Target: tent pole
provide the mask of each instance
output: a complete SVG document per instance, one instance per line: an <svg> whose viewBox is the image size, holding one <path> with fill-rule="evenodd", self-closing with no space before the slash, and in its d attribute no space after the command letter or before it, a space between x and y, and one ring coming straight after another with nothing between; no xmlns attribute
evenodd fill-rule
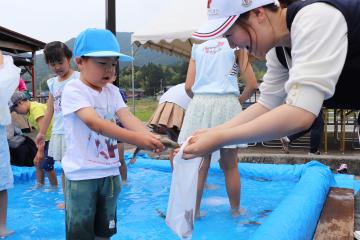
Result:
<svg viewBox="0 0 360 240"><path fill-rule="evenodd" d="M32 64L33 64L31 68L31 73L32 81L31 79L32 91L32 95L33 99L36 99L36 95L35 82L35 56L36 52L34 50L32 53ZM41 81L39 85L41 86Z"/></svg>
<svg viewBox="0 0 360 240"><path fill-rule="evenodd" d="M134 116L135 114L135 97L134 82L134 53L133 44L131 44L131 55L133 59L131 63L132 71L132 97L133 111Z"/></svg>

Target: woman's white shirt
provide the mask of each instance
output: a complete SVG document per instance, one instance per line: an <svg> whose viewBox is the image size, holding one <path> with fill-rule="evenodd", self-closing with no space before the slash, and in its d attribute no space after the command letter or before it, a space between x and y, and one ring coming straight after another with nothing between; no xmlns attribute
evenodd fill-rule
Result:
<svg viewBox="0 0 360 240"><path fill-rule="evenodd" d="M336 84L343 68L347 52L348 41L347 34L347 24L345 18L339 10L329 4L321 3L314 3L303 8L297 13L292 24L291 31L291 39L292 43L291 54L291 60L287 55L286 59L289 67L289 71L280 63L276 55L275 49L270 50L266 56L268 70L264 77L263 82L260 86L261 95L259 101L263 105L269 109L275 108L285 102L290 105L296 106L318 115L324 100L329 98L334 94Z"/></svg>

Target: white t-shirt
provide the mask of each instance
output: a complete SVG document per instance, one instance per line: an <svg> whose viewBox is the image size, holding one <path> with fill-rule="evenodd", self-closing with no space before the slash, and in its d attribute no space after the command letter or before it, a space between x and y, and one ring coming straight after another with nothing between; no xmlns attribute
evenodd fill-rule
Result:
<svg viewBox="0 0 360 240"><path fill-rule="evenodd" d="M284 100L288 104L304 109L318 115L324 100L330 98L334 93L336 84L341 73L347 53L348 40L347 35L347 24L345 18L339 10L329 4L323 3L315 3L302 8L295 17L291 29L291 60L285 52L287 62L289 67L289 71L280 63L276 55L275 49L270 50L266 56L267 62L267 73L264 75L263 82L260 86L261 95L259 101L263 105L269 109L274 108L284 103Z"/></svg>
<svg viewBox="0 0 360 240"><path fill-rule="evenodd" d="M194 84L192 90L194 94L231 94L240 95L237 78L239 70L239 68L236 62L235 49L231 49L226 38L220 38L207 41L201 44L194 44L191 57L195 62L196 68L196 72Z"/></svg>
<svg viewBox="0 0 360 240"><path fill-rule="evenodd" d="M47 82L48 88L54 99L54 113L52 129L52 134L64 134L63 117L62 118L61 105L61 95L65 85L70 81L75 79L79 79L80 75L80 73L76 71L74 71L69 77L69 78L63 81L58 81L58 76L48 79Z"/></svg>
<svg viewBox="0 0 360 240"><path fill-rule="evenodd" d="M166 102L169 102L174 103L186 110L189 102L191 99L187 94L185 90L185 83L181 83L170 88L162 95L159 101L159 104Z"/></svg>
<svg viewBox="0 0 360 240"><path fill-rule="evenodd" d="M123 101L118 88L112 84L108 84L103 88L101 92L94 90L83 83L79 78L66 84L62 94L62 108L65 130L65 136L67 149L65 155L62 160L62 165L66 177L71 180L76 180L95 179L110 176L119 175L119 163L117 143L116 139L109 138L93 131L76 115L76 111L83 108L90 107L94 109L100 117L115 122L115 113L122 108L127 107Z"/></svg>

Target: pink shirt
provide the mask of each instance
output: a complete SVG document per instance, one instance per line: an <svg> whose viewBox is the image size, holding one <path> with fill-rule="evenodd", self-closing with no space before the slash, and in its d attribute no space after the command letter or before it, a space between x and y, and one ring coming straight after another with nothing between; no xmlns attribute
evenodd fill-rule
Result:
<svg viewBox="0 0 360 240"><path fill-rule="evenodd" d="M25 80L21 77L20 76L18 88L19 91L23 91L27 90L26 83L25 85Z"/></svg>

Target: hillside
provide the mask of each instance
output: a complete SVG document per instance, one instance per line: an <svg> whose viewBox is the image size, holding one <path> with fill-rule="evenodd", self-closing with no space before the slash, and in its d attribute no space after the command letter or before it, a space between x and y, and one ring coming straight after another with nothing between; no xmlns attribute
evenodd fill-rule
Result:
<svg viewBox="0 0 360 240"><path fill-rule="evenodd" d="M141 47L138 49L135 45L134 49L135 53L135 60L134 62L135 66L142 66L151 63L169 66L175 65L183 62L183 60L174 56L170 56L162 53ZM47 79L52 75L45 63L43 54L37 54L36 57L36 79L38 79L37 84ZM131 43L130 45L131 37L131 33L123 32L117 32L117 38L120 44L121 50L125 54L131 55ZM65 42L72 50L74 44L75 38L73 38ZM129 66L130 63L121 63L120 68ZM72 62L73 65L75 69L75 64ZM38 86L35 87L38 88Z"/></svg>
<svg viewBox="0 0 360 240"><path fill-rule="evenodd" d="M135 46L134 49L135 53L134 57L135 57L134 65L140 67L152 63L156 65L168 66L181 65L185 60L159 52L141 47L139 48ZM52 76L52 74L45 63L43 54L37 54L36 57L36 89L39 89L40 82L44 86L46 80ZM130 43L131 37L131 33L123 32L117 33L117 38L120 44L121 48L121 52L126 54L131 55L131 47ZM253 61L252 64L255 73L258 80L261 79L266 70L266 67L264 61ZM72 38L65 43L72 49L74 44L75 38ZM120 63L120 68L129 67L130 63ZM75 70L76 68L75 63L72 61L72 65ZM186 69L185 72L186 75Z"/></svg>

